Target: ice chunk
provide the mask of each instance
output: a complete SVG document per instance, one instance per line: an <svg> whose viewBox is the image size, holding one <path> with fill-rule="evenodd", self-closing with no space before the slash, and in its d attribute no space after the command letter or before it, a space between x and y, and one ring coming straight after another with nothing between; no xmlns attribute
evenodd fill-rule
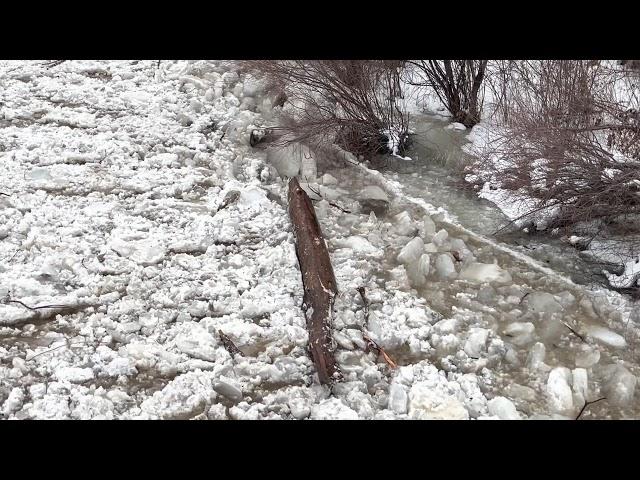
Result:
<svg viewBox="0 0 640 480"><path fill-rule="evenodd" d="M495 264L475 263L471 263L464 266L460 274L459 278L479 283L490 282L494 281L502 283L507 283L512 281L511 275L505 270Z"/></svg>
<svg viewBox="0 0 640 480"><path fill-rule="evenodd" d="M562 291L564 292L560 292L557 296L559 297L560 301L559 303L565 308L566 308L574 304L575 304L576 300L574 295L567 291Z"/></svg>
<svg viewBox="0 0 640 480"><path fill-rule="evenodd" d="M469 248L466 245L463 240L458 238L453 238L455 239L451 239L451 250L458 252L461 260L465 260L473 257L473 255Z"/></svg>
<svg viewBox="0 0 640 480"><path fill-rule="evenodd" d="M367 214L373 212L379 216L384 215L389 206L389 197L384 190L379 187L374 185L370 185L361 190L358 195L357 198L362 208L363 213ZM410 224L410 217L409 222Z"/></svg>
<svg viewBox="0 0 640 480"><path fill-rule="evenodd" d="M414 262L406 265L405 267L407 276L411 286L416 287L423 286L426 282L426 276L422 274L420 266L419 261L418 262Z"/></svg>
<svg viewBox="0 0 640 480"><path fill-rule="evenodd" d="M260 188L250 188L241 192L238 202L239 205L248 206L255 206L261 203L267 203L269 202L266 191Z"/></svg>
<svg viewBox="0 0 640 480"><path fill-rule="evenodd" d="M297 152L293 146L289 146L281 148L268 150L267 155L268 162L275 167L278 173L282 177L286 177L291 178L297 176L300 170L302 161L302 157L298 151Z"/></svg>
<svg viewBox="0 0 640 480"><path fill-rule="evenodd" d="M425 245L424 251L427 253L437 253L438 251L438 249L436 245L432 243L429 243Z"/></svg>
<svg viewBox="0 0 640 480"><path fill-rule="evenodd" d="M311 154L309 155L303 155L301 160L300 175L301 178L308 182L314 181L317 176L317 168L316 161L313 155Z"/></svg>
<svg viewBox="0 0 640 480"><path fill-rule="evenodd" d="M499 396L494 398L487 403L488 410L490 414L498 417L502 420L518 420L521 418L516 409L515 405L508 399L504 397Z"/></svg>
<svg viewBox="0 0 640 480"><path fill-rule="evenodd" d="M527 361L529 369L534 370L540 369L544 364L546 353L546 346L542 343L539 342L533 345L529 353Z"/></svg>
<svg viewBox="0 0 640 480"><path fill-rule="evenodd" d="M614 348L622 348L626 347L627 343L625 339L620 335L604 327L595 325L590 325L585 327L588 336L603 344L610 346Z"/></svg>
<svg viewBox="0 0 640 480"><path fill-rule="evenodd" d="M588 374L586 369L582 368L577 368L572 370L572 386L574 398L574 403L577 405L583 405L588 397Z"/></svg>
<svg viewBox="0 0 640 480"><path fill-rule="evenodd" d="M571 378L571 371L564 367L555 367L550 373L547 382L547 386L548 405L552 412L564 415L568 415L573 413L574 407L572 390L570 386Z"/></svg>
<svg viewBox="0 0 640 480"><path fill-rule="evenodd" d="M94 379L94 371L90 368L68 367L61 367L55 370L55 375L59 381L67 381L73 383L81 383L90 380Z"/></svg>
<svg viewBox="0 0 640 480"><path fill-rule="evenodd" d="M395 216L395 231L400 235L407 236L415 234L417 230L414 225L408 212L404 211Z"/></svg>
<svg viewBox="0 0 640 480"><path fill-rule="evenodd" d="M426 240L426 237L432 237L436 232L436 225L429 215L425 215L423 219L423 232L422 232Z"/></svg>
<svg viewBox="0 0 640 480"><path fill-rule="evenodd" d="M583 345L577 353L576 352L575 363L576 367L589 368L598 363L600 359L600 351L596 347L589 345Z"/></svg>
<svg viewBox="0 0 640 480"><path fill-rule="evenodd" d="M166 250L163 246L157 245L153 246L153 245L146 246L142 244L138 244L138 246L131 256L131 259L140 265L145 266L155 265L163 260L166 254Z"/></svg>
<svg viewBox="0 0 640 480"><path fill-rule="evenodd" d="M308 401L302 398L292 398L288 403L292 416L297 419L301 420L308 417L311 411Z"/></svg>
<svg viewBox="0 0 640 480"><path fill-rule="evenodd" d="M229 380L221 380L214 383L213 388L217 393L235 402L239 402L242 398L242 392L240 388L233 382Z"/></svg>
<svg viewBox="0 0 640 480"><path fill-rule="evenodd" d="M26 173L25 177L32 180L51 180L52 178L50 171L46 168L33 168L30 172Z"/></svg>
<svg viewBox="0 0 640 480"><path fill-rule="evenodd" d="M374 247L365 237L354 235L356 236L351 236L345 239L343 243L346 246L357 252L365 254L372 254L381 253L380 249Z"/></svg>
<svg viewBox="0 0 640 480"><path fill-rule="evenodd" d="M311 408L311 419L326 420L333 420L337 419L344 420L358 420L358 414L339 399L332 397L316 405Z"/></svg>
<svg viewBox="0 0 640 480"><path fill-rule="evenodd" d="M526 303L529 311L535 313L553 313L562 311L562 307L549 292L532 292L526 296L524 300Z"/></svg>
<svg viewBox="0 0 640 480"><path fill-rule="evenodd" d="M517 345L524 345L532 341L535 329L535 325L530 322L513 322L506 327L503 331L504 335L511 337L511 342Z"/></svg>
<svg viewBox="0 0 640 480"><path fill-rule="evenodd" d="M440 390L435 390L426 382L422 382L414 384L410 391L409 396L410 400L409 411L411 418L416 419L438 419L465 420L469 418L469 415L463 404L455 397L447 395Z"/></svg>
<svg viewBox="0 0 640 480"><path fill-rule="evenodd" d="M529 402L532 402L536 400L537 395L535 390L529 387L524 386L519 384L510 384L505 390L508 395L514 398Z"/></svg>
<svg viewBox="0 0 640 480"><path fill-rule="evenodd" d="M3 415L8 415L16 411L22 407L24 400L25 396L22 388L18 387L14 387L11 391L9 395L3 405L2 409Z"/></svg>
<svg viewBox="0 0 640 480"><path fill-rule="evenodd" d="M621 407L627 406L632 402L634 395L637 382L637 378L632 374L623 365L615 365L611 370L610 376L603 386L603 391L609 403Z"/></svg>
<svg viewBox="0 0 640 480"><path fill-rule="evenodd" d="M338 184L338 180L334 177L331 175L327 173L325 173L321 178L321 183L324 185L336 185Z"/></svg>
<svg viewBox="0 0 640 480"><path fill-rule="evenodd" d="M435 266L438 276L442 278L447 278L452 276L456 273L455 271L455 267L451 258L448 254L441 254L437 256L435 262Z"/></svg>
<svg viewBox="0 0 640 480"><path fill-rule="evenodd" d="M448 237L448 233L445 229L441 229L433 236L432 241L437 247L442 246L444 242L447 238Z"/></svg>
<svg viewBox="0 0 640 480"><path fill-rule="evenodd" d="M398 262L405 265L410 264L417 261L422 254L424 247L424 243L420 237L415 237L403 247L397 258Z"/></svg>
<svg viewBox="0 0 640 480"><path fill-rule="evenodd" d="M458 122L454 122L450 124L444 129L450 130L463 131L467 129L464 124Z"/></svg>
<svg viewBox="0 0 640 480"><path fill-rule="evenodd" d="M375 185L367 186L360 191L358 195L358 199L377 200L382 200L387 202L389 201L389 197L385 191L381 188Z"/></svg>
<svg viewBox="0 0 640 480"><path fill-rule="evenodd" d="M481 328L472 328L470 333L465 343L464 348L465 353L471 357L476 358L480 357L481 353L486 349L486 344L489 333L489 330Z"/></svg>
<svg viewBox="0 0 640 480"><path fill-rule="evenodd" d="M569 331L567 327L557 316L557 314L553 314L549 317L544 319L540 322L539 333L540 337L547 343L555 343L559 341L564 333L568 335Z"/></svg>
<svg viewBox="0 0 640 480"><path fill-rule="evenodd" d="M427 254L422 254L418 262L418 265L420 274L426 277L428 276L430 269L430 256Z"/></svg>
<svg viewBox="0 0 640 480"><path fill-rule="evenodd" d="M407 413L408 397L407 393L402 385L396 383L392 383L389 392L389 398L388 402L389 408L397 414L403 414Z"/></svg>
<svg viewBox="0 0 640 480"><path fill-rule="evenodd" d="M490 304L496 301L496 295L497 295L496 291L493 287L489 285L485 285L478 290L477 297L478 301L482 302L486 304Z"/></svg>

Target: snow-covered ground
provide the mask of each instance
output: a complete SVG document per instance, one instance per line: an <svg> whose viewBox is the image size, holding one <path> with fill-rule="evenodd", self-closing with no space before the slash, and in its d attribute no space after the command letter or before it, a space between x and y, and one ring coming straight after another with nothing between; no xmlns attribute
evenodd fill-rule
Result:
<svg viewBox="0 0 640 480"><path fill-rule="evenodd" d="M0 408L4 418L151 419L392 419L573 418L585 402L604 392L613 399L593 406L586 415L623 417L639 413L634 395L638 363L633 348L638 342L637 329L625 330L631 314L619 296L594 296L525 257L459 226L440 205L430 205L391 177L365 168L328 166L306 148L273 152L249 147L250 131L272 123L270 102L261 98L260 83L238 72L231 62L67 61L50 69L45 62L0 62L0 230ZM313 199L329 248L339 288L334 323L335 354L345 379L331 389L320 385L307 351L307 334L301 309L302 287L286 205L287 188L277 171L300 176ZM365 333L399 365L396 369L366 348ZM221 332L235 343L244 355L231 355L222 342ZM560 322L568 322L586 338L584 344ZM369 318L359 292L365 286Z"/></svg>

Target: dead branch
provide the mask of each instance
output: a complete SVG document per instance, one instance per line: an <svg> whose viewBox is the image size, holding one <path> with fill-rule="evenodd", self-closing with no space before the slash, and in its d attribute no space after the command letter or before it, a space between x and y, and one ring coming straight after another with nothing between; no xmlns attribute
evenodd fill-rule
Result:
<svg viewBox="0 0 640 480"><path fill-rule="evenodd" d="M309 189L310 190L321 199L327 201L328 204L333 207L343 212L344 213L350 214L352 212L348 210L347 210L335 203L327 200L321 193L319 189L317 190L310 186L312 185L307 184ZM318 201L316 200L312 199L312 201Z"/></svg>
<svg viewBox="0 0 640 480"><path fill-rule="evenodd" d="M262 60L243 62L244 68L266 78L269 84L268 90L287 97L287 108L280 112L280 130L287 133L287 144L298 142L318 145L336 143L346 150L358 155L369 155L386 150L388 141L393 137L398 136L398 153L402 154L408 138L408 115L396 99L402 96L399 77L404 61L390 60Z"/></svg>
<svg viewBox="0 0 640 480"><path fill-rule="evenodd" d="M36 311L36 312L41 309L50 309L50 308L54 309L67 308L71 306L67 305L63 305L57 304L45 305L33 307L27 305L21 301L17 300L8 299L5 303L15 303L20 305L32 311Z"/></svg>
<svg viewBox="0 0 640 480"><path fill-rule="evenodd" d="M367 328L368 327L369 317L369 302L367 298L366 297L365 288L363 285L362 287L358 287L357 290L361 297L364 307L364 323L363 328Z"/></svg>
<svg viewBox="0 0 640 480"><path fill-rule="evenodd" d="M576 420L578 420L581 416L587 407L588 406L592 404L596 403L603 400L606 400L606 397L603 397L593 401L585 401L585 403L584 405L575 419Z"/></svg>
<svg viewBox="0 0 640 480"><path fill-rule="evenodd" d="M568 324L566 322L562 321L563 324L575 335L579 338L582 342L587 343L585 338L574 329Z"/></svg>

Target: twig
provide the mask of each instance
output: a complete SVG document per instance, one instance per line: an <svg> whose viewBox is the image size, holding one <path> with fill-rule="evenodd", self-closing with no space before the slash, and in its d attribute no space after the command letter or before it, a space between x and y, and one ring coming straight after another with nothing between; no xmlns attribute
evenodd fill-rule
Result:
<svg viewBox="0 0 640 480"><path fill-rule="evenodd" d="M18 300L14 300L8 299L10 300L6 300L6 303L16 303L30 310L35 311L42 309L53 308L66 308L70 306L68 305L53 304L51 305L44 305L40 306L32 307Z"/></svg>
<svg viewBox="0 0 640 480"><path fill-rule="evenodd" d="M329 204L330 205L338 209L344 213L350 214L352 212L348 210L347 210L335 203L327 200L323 196L319 190L314 189L307 183L309 190L316 195L321 199L326 200Z"/></svg>
<svg viewBox="0 0 640 480"><path fill-rule="evenodd" d="M585 410L587 406L598 402L602 400L606 400L606 397L603 397L593 401L586 401L585 399L585 403L584 405L575 419L576 420L578 420L581 416Z"/></svg>
<svg viewBox="0 0 640 480"><path fill-rule="evenodd" d="M526 293L521 297L519 304L523 304L522 303L527 296L532 293L531 291Z"/></svg>
<svg viewBox="0 0 640 480"><path fill-rule="evenodd" d="M358 287L357 290L359 293L362 299L364 307L363 312L364 310L364 328L368 327L369 317L369 303L365 293L365 287Z"/></svg>
<svg viewBox="0 0 640 480"><path fill-rule="evenodd" d="M566 322L562 321L562 322L568 329L585 343L587 343L585 338L581 335L568 324Z"/></svg>
<svg viewBox="0 0 640 480"><path fill-rule="evenodd" d="M49 70L50 69L59 65L65 62L67 60L55 60L46 64L46 66Z"/></svg>
<svg viewBox="0 0 640 480"><path fill-rule="evenodd" d="M68 339L65 339L65 343L56 347L40 352L36 354L31 357L25 358L26 362L30 361L39 356L61 349L61 348L75 346L84 344L87 345L94 343L94 341L87 340L83 340L75 342L68 342ZM8 355L0 358L0 360L4 360L16 358L20 356L19 354L17 355ZM100 341L96 345L108 344L112 342Z"/></svg>
<svg viewBox="0 0 640 480"><path fill-rule="evenodd" d="M0 192L0 195L7 196L7 197L10 196L10 195L3 192Z"/></svg>
<svg viewBox="0 0 640 480"><path fill-rule="evenodd" d="M365 340L366 344L365 351L373 350L382 355L384 359L391 368L397 368L397 364L392 360L382 347L381 347L373 340L369 337L365 330L368 324L369 318L369 302L366 296L365 287L362 286L357 288L357 290L361 297L364 305L364 324L361 330L362 330L363 339Z"/></svg>
<svg viewBox="0 0 640 480"><path fill-rule="evenodd" d="M244 354L234 343L222 330L218 330L219 336L226 350L235 358L236 355L245 356Z"/></svg>
<svg viewBox="0 0 640 480"><path fill-rule="evenodd" d="M389 357L382 347L381 347L373 340L363 331L363 339L367 342L366 349L369 350L375 350L378 354L382 355L386 363L393 369L397 368L397 364Z"/></svg>

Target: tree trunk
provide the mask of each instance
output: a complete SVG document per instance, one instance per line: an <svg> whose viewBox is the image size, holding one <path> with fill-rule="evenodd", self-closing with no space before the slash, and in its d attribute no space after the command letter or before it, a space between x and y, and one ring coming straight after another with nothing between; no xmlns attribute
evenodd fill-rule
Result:
<svg viewBox="0 0 640 480"><path fill-rule="evenodd" d="M337 286L329 255L311 200L295 178L289 180L288 207L296 242L295 248L301 272L304 291L302 308L306 319L309 336L309 349L321 383L330 384L341 376L333 355L331 329L334 299L337 292Z"/></svg>

